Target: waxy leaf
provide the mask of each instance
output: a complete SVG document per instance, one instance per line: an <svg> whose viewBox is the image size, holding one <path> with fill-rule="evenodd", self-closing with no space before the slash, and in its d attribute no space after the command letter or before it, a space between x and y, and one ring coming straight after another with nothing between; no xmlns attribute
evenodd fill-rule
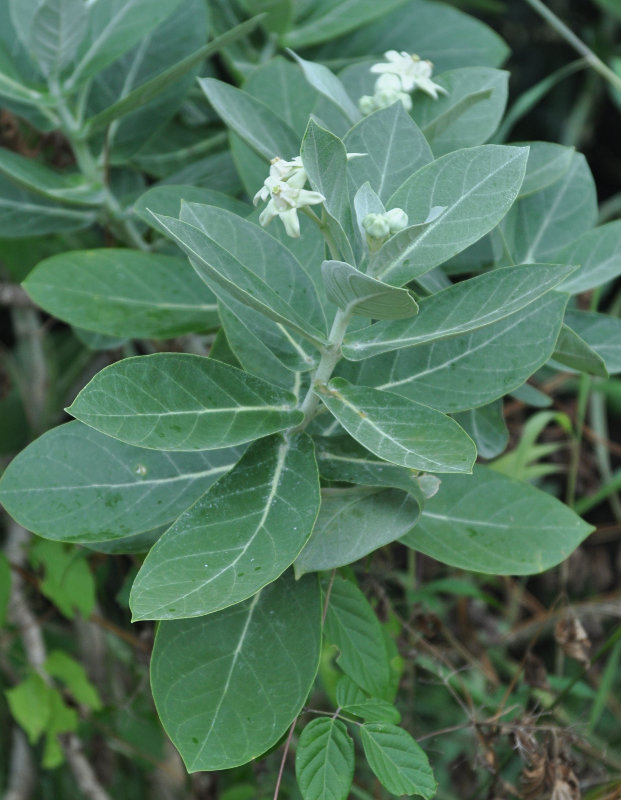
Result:
<svg viewBox="0 0 621 800"><path fill-rule="evenodd" d="M382 697L388 689L390 678L390 670L386 648L380 623L364 595L353 583L336 575L332 584L325 618L324 633L327 640L338 648L340 652L336 660L343 671L370 694ZM327 585L327 581L324 586L324 592Z"/></svg>
<svg viewBox="0 0 621 800"><path fill-rule="evenodd" d="M509 434L504 417L502 400L499 399L490 404L459 413L454 415L455 420L462 426L475 442L479 456L486 459L491 459L501 454L508 444Z"/></svg>
<svg viewBox="0 0 621 800"><path fill-rule="evenodd" d="M322 272L328 298L343 310L350 311L357 315L379 319L400 319L413 316L418 310L418 305L409 291L391 286L375 279L344 262L331 260L322 262Z"/></svg>
<svg viewBox="0 0 621 800"><path fill-rule="evenodd" d="M495 145L484 145L449 153L414 173L392 196L386 204L388 208L397 207L403 208L411 220L426 220L432 208L436 207L445 209L403 252L381 264L374 274L379 278L394 285L401 285L424 273L463 250L493 228L505 215L515 200L524 176L528 149Z"/></svg>
<svg viewBox="0 0 621 800"><path fill-rule="evenodd" d="M456 284L428 298L422 299L419 304L419 314L414 318L397 322L384 322L367 327L346 336L343 351L346 358L357 361L384 352L454 337L487 326L512 314L533 302L563 281L576 268L559 265L537 264L523 265L498 269Z"/></svg>
<svg viewBox="0 0 621 800"><path fill-rule="evenodd" d="M554 142L529 142L529 154L525 177L518 196L520 198L540 191L559 180L568 170L573 160L573 156L575 151L573 147L565 147Z"/></svg>
<svg viewBox="0 0 621 800"><path fill-rule="evenodd" d="M576 370L601 377L608 378L608 373L603 359L580 336L567 325L563 323L552 357L557 362Z"/></svg>
<svg viewBox="0 0 621 800"><path fill-rule="evenodd" d="M143 221L158 230L157 223L153 213L174 217L179 217L182 201L189 203L198 203L223 208L234 213L238 216L245 218L253 211L253 207L224 193L196 186L163 184L159 184L150 188L135 201L132 207L133 212Z"/></svg>
<svg viewBox="0 0 621 800"><path fill-rule="evenodd" d="M437 784L425 753L407 731L389 723L366 723L360 729L361 739L366 758L373 772L388 791L395 795L420 796L428 800L435 796Z"/></svg>
<svg viewBox="0 0 621 800"><path fill-rule="evenodd" d="M236 445L294 426L302 421L303 413L294 408L295 397L260 379L212 359L188 354L159 353L122 360L100 371L80 393L67 411L88 425L127 443L158 450L193 450L214 449Z"/></svg>
<svg viewBox="0 0 621 800"><path fill-rule="evenodd" d="M257 152L268 161L277 156L289 160L299 154L300 143L298 138L288 125L269 107L249 94L226 83L212 78L205 78L198 80L201 88L214 108L228 126Z"/></svg>
<svg viewBox="0 0 621 800"><path fill-rule="evenodd" d="M290 49L289 54L295 59L302 69L306 79L318 92L327 98L344 112L352 123L358 122L361 118L361 114L358 108L350 98L340 80L324 65L303 59Z"/></svg>
<svg viewBox="0 0 621 800"><path fill-rule="evenodd" d="M444 478L441 491L427 502L418 525L402 539L404 543L444 563L463 569L492 574L526 575L544 571L566 559L593 529L556 498L527 484L516 481L486 467L477 466L472 476L448 476Z"/></svg>
<svg viewBox="0 0 621 800"><path fill-rule="evenodd" d="M311 533L320 506L319 483L312 441L305 433L285 440L279 437L264 438L250 446L236 466L183 514L153 547L134 582L130 599L134 619L174 619L200 616L217 611L244 600L275 579L294 561Z"/></svg>
<svg viewBox="0 0 621 800"><path fill-rule="evenodd" d="M330 494L323 497L320 512L312 534L295 563L296 576L313 571L329 570L349 564L403 536L416 524L420 513L420 506L412 496L394 488L380 491L367 490L363 495L358 491L344 491L338 494Z"/></svg>
<svg viewBox="0 0 621 800"><path fill-rule="evenodd" d="M570 244L557 255L558 260L563 263L580 265L578 269L561 284L560 290L575 294L597 287L621 275L621 220L617 220L598 227L584 234Z"/></svg>
<svg viewBox="0 0 621 800"><path fill-rule="evenodd" d="M343 375L357 382L395 393L446 412L459 412L483 405L519 387L551 357L555 347L567 302L567 295L551 291L525 308L497 322L465 335L404 349L370 358L355 365L346 365L343 361L339 366Z"/></svg>
<svg viewBox="0 0 621 800"><path fill-rule="evenodd" d="M175 240L186 253L197 272L212 289L222 288L239 301L261 312L275 321L293 329L306 338L321 344L325 338L322 332L315 330L268 282L251 270L223 247L207 235L204 231L185 221L166 216L154 215L168 235ZM241 225L245 220L237 219L239 234L243 235L244 230Z"/></svg>
<svg viewBox="0 0 621 800"><path fill-rule="evenodd" d="M88 10L83 0L43 0L33 17L29 32L29 44L44 74L58 76L63 69L74 60L80 45L86 34L88 21Z"/></svg>
<svg viewBox="0 0 621 800"><path fill-rule="evenodd" d="M67 252L44 260L29 275L24 286L34 301L51 314L75 326L113 336L135 338L141 337L163 339L215 327L218 323L216 299L186 260L126 249L106 249Z"/></svg>
<svg viewBox="0 0 621 800"><path fill-rule="evenodd" d="M368 181L382 201L386 202L410 175L433 160L433 156L425 137L400 103L395 103L387 108L376 111L363 119L350 130L345 137L344 142L348 151L368 154L365 158L352 159L348 166L351 179L357 188Z"/></svg>
<svg viewBox="0 0 621 800"><path fill-rule="evenodd" d="M151 663L151 684L156 707L165 729L180 753L189 771L226 769L243 764L261 755L279 740L301 709L314 681L319 660L321 629L320 597L316 578L308 576L296 582L288 573L250 599L217 613L198 618L163 622L158 627Z"/></svg>
<svg viewBox="0 0 621 800"><path fill-rule="evenodd" d="M75 421L57 427L39 437L13 460L0 480L0 497L7 510L25 527L43 537L60 541L97 542L124 538L171 522L202 495L209 486L232 467L241 455L241 447L191 453L167 453L130 446Z"/></svg>
<svg viewBox="0 0 621 800"><path fill-rule="evenodd" d="M326 387L317 387L317 393L331 412L351 436L372 452L389 462L414 469L436 472L470 472L476 457L476 450L473 442L455 421L434 409L420 405L390 392L379 391L365 386L356 386L341 378L334 378Z"/></svg>
<svg viewBox="0 0 621 800"><path fill-rule="evenodd" d="M594 351L603 359L607 372L611 375L621 373L621 318L595 312L589 312L569 309L564 320L587 344Z"/></svg>
<svg viewBox="0 0 621 800"><path fill-rule="evenodd" d="M297 782L304 800L345 800L349 795L354 773L354 744L347 731L345 724L339 720L324 717L313 720L306 725L297 744L295 766Z"/></svg>

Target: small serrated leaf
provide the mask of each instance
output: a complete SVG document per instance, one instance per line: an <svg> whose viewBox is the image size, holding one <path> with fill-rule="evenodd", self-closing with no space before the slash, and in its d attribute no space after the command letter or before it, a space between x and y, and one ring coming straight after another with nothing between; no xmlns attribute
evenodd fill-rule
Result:
<svg viewBox="0 0 621 800"><path fill-rule="evenodd" d="M295 766L298 785L304 800L346 800L352 783L354 771L354 744L348 733L345 724L338 719L324 718L315 719L308 723L301 734L297 748Z"/></svg>

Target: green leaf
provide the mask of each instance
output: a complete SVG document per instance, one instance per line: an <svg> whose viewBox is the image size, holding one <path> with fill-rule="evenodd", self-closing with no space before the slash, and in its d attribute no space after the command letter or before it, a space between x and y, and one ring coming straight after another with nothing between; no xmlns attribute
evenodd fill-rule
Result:
<svg viewBox="0 0 621 800"><path fill-rule="evenodd" d="M150 0L100 0L89 5L89 33L78 63L70 76L65 82L66 89L71 90L101 70L121 56L146 36L174 11L179 4L179 0L160 0L156 5Z"/></svg>
<svg viewBox="0 0 621 800"><path fill-rule="evenodd" d="M361 114L357 107L350 98L341 82L332 71L322 64L305 60L289 49L289 54L295 59L302 69L306 79L312 87L338 107L346 114L351 123L357 123L361 118Z"/></svg>
<svg viewBox="0 0 621 800"><path fill-rule="evenodd" d="M462 426L475 442L479 456L490 459L500 455L506 448L509 438L509 433L504 419L502 401L497 400L490 404L454 415L455 420Z"/></svg>
<svg viewBox="0 0 621 800"><path fill-rule="evenodd" d="M0 174L0 236L8 239L37 236L66 232L86 227L96 221L96 214L94 210L90 210L59 205L42 197L32 193L16 185Z"/></svg>
<svg viewBox="0 0 621 800"><path fill-rule="evenodd" d="M552 357L555 361L576 370L601 377L607 378L608 374L604 361L578 334L567 325L563 323Z"/></svg>
<svg viewBox="0 0 621 800"><path fill-rule="evenodd" d="M222 288L236 299L262 313L273 320L290 328L319 346L323 344L326 335L311 326L293 306L272 287L272 282L264 279L213 239L204 231L185 221L166 216L155 214L157 220L170 237L174 239L190 258L191 263L203 280L214 290ZM235 218L235 229L241 247L248 243L240 238L246 233L259 246L279 247L274 240L255 226L239 218ZM289 272L294 257L290 256L281 264L274 264L274 268L283 267L285 272ZM187 213L195 216L193 209L189 209ZM299 278L304 277L301 268ZM213 211L214 207L204 207ZM287 249L281 246L281 252Z"/></svg>
<svg viewBox="0 0 621 800"><path fill-rule="evenodd" d="M248 14L257 14L262 13L266 15L262 21L262 23L267 30L280 34L284 33L290 28L292 20L294 0L241 0L241 5Z"/></svg>
<svg viewBox="0 0 621 800"><path fill-rule="evenodd" d="M447 5L427 0L409 0L402 8L391 10L384 4L377 4L376 12L382 18L337 41L339 58L368 58L370 53L379 56L388 50L393 49L416 53L433 62L436 72L473 66L497 67L505 60L509 52L505 43L493 30L473 17ZM324 50L334 58L334 44L320 49L318 57L323 57ZM296 47L295 43L288 42L289 46Z"/></svg>
<svg viewBox="0 0 621 800"><path fill-rule="evenodd" d="M500 474L489 468L478 466L471 477L450 476L444 477L441 491L433 498L428 500L418 525L401 540L406 544L442 562L462 569L492 574L526 575L541 572L565 560L593 529L566 506L549 494Z"/></svg>
<svg viewBox="0 0 621 800"><path fill-rule="evenodd" d="M444 212L428 225L420 235L394 258L380 263L374 274L379 278L394 285L401 285L424 273L463 250L493 228L507 212L515 200L523 179L528 149L494 145L483 145L449 153L414 173L392 196L386 204L388 208L399 207L405 210L411 220L426 220L433 208L443 208Z"/></svg>
<svg viewBox="0 0 621 800"><path fill-rule="evenodd" d="M325 387L318 387L317 392L326 406L352 437L358 441L372 452L391 463L415 469L436 472L470 472L476 457L476 450L473 442L454 420L429 407L420 405L390 392L381 391L364 386L356 386L341 378L335 378Z"/></svg>
<svg viewBox="0 0 621 800"><path fill-rule="evenodd" d="M557 259L563 263L580 265L578 269L560 285L560 290L576 294L595 288L621 275L621 220L616 220L589 231L578 238L557 254Z"/></svg>
<svg viewBox="0 0 621 800"><path fill-rule="evenodd" d="M611 375L621 373L621 319L609 315L570 309L566 313L565 321L587 344L594 351L603 359L607 372Z"/></svg>
<svg viewBox="0 0 621 800"><path fill-rule="evenodd" d="M301 158L312 188L324 196L323 208L328 217L328 227L343 258L353 262L353 254L346 234L353 232L351 213L347 191L347 152L341 139L319 125L311 117L301 144Z"/></svg>
<svg viewBox="0 0 621 800"><path fill-rule="evenodd" d="M567 147L549 142L536 142L528 142L529 154L525 177L518 196L520 198L541 191L562 178L567 172L572 162L575 151L573 147Z"/></svg>
<svg viewBox="0 0 621 800"><path fill-rule="evenodd" d="M519 266L496 269L484 274L456 284L420 301L418 316L403 321L378 323L354 332L345 337L343 352L346 358L356 361L393 350L451 338L475 331L497 322L521 310L561 283L575 268L559 265L537 264L524 264Z"/></svg>
<svg viewBox="0 0 621 800"><path fill-rule="evenodd" d="M447 90L447 94L440 94L437 100L422 92L415 92L412 98L412 116L428 140L435 157L440 156L457 149L483 144L492 136L499 124L505 109L507 97L508 72L482 67L462 67L434 77L434 81Z"/></svg>
<svg viewBox="0 0 621 800"><path fill-rule="evenodd" d="M280 436L263 439L250 446L237 465L182 515L159 540L148 555L133 585L130 601L134 619L174 619L198 616L218 611L246 599L277 578L295 560L311 533L320 505L319 482L312 441L305 433L284 440Z"/></svg>
<svg viewBox="0 0 621 800"><path fill-rule="evenodd" d="M401 720L401 715L394 705L386 701L375 698L366 698L362 701L357 703L341 704L341 711L358 717L368 722L376 722L398 724Z"/></svg>
<svg viewBox="0 0 621 800"><path fill-rule="evenodd" d="M337 494L329 494L323 497L318 518L310 538L295 562L296 575L314 571L328 570L352 563L381 547L405 535L416 524L421 508L412 496L395 489L369 490L363 494L358 491L345 490Z"/></svg>
<svg viewBox="0 0 621 800"><path fill-rule="evenodd" d="M420 493L416 471L391 464L370 452L348 436L315 437L319 470L321 475L329 481L347 482L360 485L398 488L418 497Z"/></svg>
<svg viewBox="0 0 621 800"><path fill-rule="evenodd" d="M45 743L42 762L42 766L46 769L53 769L61 765L64 760L64 754L59 742L57 734L74 732L78 729L79 719L76 709L67 706L58 690L50 689L50 718L47 725Z"/></svg>
<svg viewBox="0 0 621 800"><path fill-rule="evenodd" d="M23 286L37 304L56 317L73 325L100 333L119 337L164 339L216 327L219 321L215 297L186 260L125 249L106 249L70 252L44 260L32 271Z"/></svg>
<svg viewBox="0 0 621 800"><path fill-rule="evenodd" d="M88 19L88 10L83 0L44 0L38 6L29 30L29 45L44 75L58 76L64 68L73 62L87 31Z"/></svg>
<svg viewBox="0 0 621 800"><path fill-rule="evenodd" d="M337 661L342 670L364 689L371 694L382 697L389 687L390 671L386 648L381 627L374 612L362 592L352 583L336 574L329 595L324 627L324 633L327 640L338 648L340 652Z"/></svg>
<svg viewBox="0 0 621 800"><path fill-rule="evenodd" d="M345 800L349 795L354 773L354 744L347 731L345 724L339 720L324 717L312 720L304 728L297 745L295 765L297 782L304 800Z"/></svg>
<svg viewBox="0 0 621 800"><path fill-rule="evenodd" d="M196 186L173 185L169 184L159 184L150 188L135 201L131 210L144 222L158 230L160 230L153 213L174 217L179 217L182 202L202 204L223 208L241 217L247 217L252 211L252 206L224 193Z"/></svg>
<svg viewBox="0 0 621 800"><path fill-rule="evenodd" d="M597 199L593 178L583 154L574 154L570 167L559 180L543 189L518 200L499 226L499 231L504 246L514 264L532 261L554 261L559 251L576 238L593 227L597 218Z"/></svg>
<svg viewBox="0 0 621 800"><path fill-rule="evenodd" d="M351 152L366 153L368 157L352 159L347 166L353 184L358 187L368 181L383 202L387 200L411 174L432 161L433 156L425 137L400 103L395 103L385 109L379 110L364 118L347 133L344 140L347 150ZM407 151L407 158L403 157Z"/></svg>
<svg viewBox="0 0 621 800"><path fill-rule="evenodd" d="M257 19L252 19L244 22L196 49L184 58L178 59L175 50L169 46L163 48L161 38L167 34L170 40L170 23L163 29L159 37L155 37L150 47L152 65L158 63L159 67L147 73L143 70L134 81L133 86L124 86L121 97L85 121L85 126L89 133L93 133L106 127L115 120L132 113L150 103L156 98L161 98L164 93L171 109L176 107L170 100L171 93L166 91L173 86L181 101L184 92L179 92L180 81L189 73L193 73L206 59L230 43L251 33L257 26ZM182 53L188 50L187 38L193 38L189 29L181 36L177 36ZM164 52L170 65L162 70L161 58ZM178 23L180 15L174 14L172 20ZM116 71L124 68L122 64L114 67ZM200 28L196 29L200 36ZM156 73L151 77L152 71Z"/></svg>
<svg viewBox="0 0 621 800"><path fill-rule="evenodd" d="M95 605L95 582L83 553L74 547L37 538L30 547L29 559L34 568L43 567L45 572L44 578L40 584L40 590L58 609L63 615L70 619L74 619L76 610L85 618L89 617Z"/></svg>
<svg viewBox="0 0 621 800"><path fill-rule="evenodd" d="M0 481L0 498L8 512L26 528L48 539L78 542L97 542L124 538L171 522L202 495L209 486L231 468L241 455L241 447L190 453L169 453L133 447L75 421L57 427L39 437L16 457L7 468Z"/></svg>
<svg viewBox="0 0 621 800"><path fill-rule="evenodd" d="M309 576L295 582L289 573L250 599L218 613L194 619L163 622L158 627L151 664L151 685L157 709L165 729L178 749L189 771L229 769L258 757L277 742L300 711L313 684L319 661L321 626L320 598L316 579Z"/></svg>
<svg viewBox="0 0 621 800"><path fill-rule="evenodd" d="M10 598L12 581L10 565L5 555L0 552L0 629L4 627L6 620L8 606Z"/></svg>
<svg viewBox="0 0 621 800"><path fill-rule="evenodd" d="M421 796L427 800L431 800L436 792L437 784L425 753L406 730L387 723L367 723L360 727L361 739L365 755L371 769L388 791L395 795Z"/></svg>
<svg viewBox="0 0 621 800"><path fill-rule="evenodd" d="M74 173L69 175L57 172L30 158L26 158L3 147L0 151L0 171L10 179L21 185L25 188L52 200L57 200L63 203L72 203L82 205L98 205L103 203L104 195L103 188L87 183L79 173Z"/></svg>
<svg viewBox="0 0 621 800"><path fill-rule="evenodd" d="M356 365L338 365L344 376L361 384L371 385L382 390L395 393L446 412L465 411L488 403L519 387L551 357L558 337L567 301L567 295L551 291L522 310L476 331L449 339L404 349L367 359Z"/></svg>
<svg viewBox="0 0 621 800"><path fill-rule="evenodd" d="M243 91L221 81L209 77L198 80L201 88L216 111L227 125L256 151L268 161L277 156L288 160L299 154L300 145L298 137L282 119L265 104Z"/></svg>
<svg viewBox="0 0 621 800"><path fill-rule="evenodd" d="M370 277L351 265L343 262L330 260L322 263L322 273L328 298L343 310L352 312L357 315L379 319L400 319L413 316L418 310L418 305L408 290L396 288Z"/></svg>
<svg viewBox="0 0 621 800"><path fill-rule="evenodd" d="M129 444L160 450L198 450L228 447L250 441L299 424L303 417L302 411L294 409L295 397L258 378L210 359L188 354L159 353L122 360L100 371L78 395L68 412L92 427Z"/></svg>
<svg viewBox="0 0 621 800"><path fill-rule="evenodd" d="M48 656L43 665L45 672L65 684L75 701L94 710L102 709L102 704L96 689L89 680L84 667L62 650L54 650Z"/></svg>
<svg viewBox="0 0 621 800"><path fill-rule="evenodd" d="M4 692L13 718L17 721L27 734L30 744L35 744L46 729L51 715L51 694L55 691L46 684L42 677L35 672L31 672L28 676L16 686Z"/></svg>
<svg viewBox="0 0 621 800"><path fill-rule="evenodd" d="M386 0L380 5L372 0L319 0L312 4L310 14L305 16L303 22L299 23L285 35L284 41L287 46L295 48L300 48L336 38L369 22L404 4L404 0Z"/></svg>

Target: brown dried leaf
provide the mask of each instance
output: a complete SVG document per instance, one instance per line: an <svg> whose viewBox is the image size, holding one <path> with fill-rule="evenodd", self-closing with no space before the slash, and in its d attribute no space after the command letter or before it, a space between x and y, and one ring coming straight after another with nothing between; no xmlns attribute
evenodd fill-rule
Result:
<svg viewBox="0 0 621 800"><path fill-rule="evenodd" d="M567 614L564 618L560 619L556 624L554 633L556 642L560 645L567 656L576 660L586 666L590 664L589 655L591 643L581 623L575 615L571 614Z"/></svg>
<svg viewBox="0 0 621 800"><path fill-rule="evenodd" d="M543 661L529 651L526 655L524 662L524 676L526 683L532 687L547 690L551 689L547 677L547 672Z"/></svg>
<svg viewBox="0 0 621 800"><path fill-rule="evenodd" d="M534 755L529 766L523 768L521 776L521 781L525 800L534 800L545 790L547 781L548 763L546 755Z"/></svg>

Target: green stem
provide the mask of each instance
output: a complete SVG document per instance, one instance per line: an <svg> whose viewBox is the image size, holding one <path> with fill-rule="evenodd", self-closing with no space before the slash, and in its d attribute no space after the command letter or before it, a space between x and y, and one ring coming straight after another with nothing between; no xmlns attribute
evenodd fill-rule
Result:
<svg viewBox="0 0 621 800"><path fill-rule="evenodd" d="M588 64L613 86L617 89L621 91L621 76L619 76L609 67L559 18L540 0L525 0L528 4L556 30L558 34L568 42L578 53L584 57Z"/></svg>

